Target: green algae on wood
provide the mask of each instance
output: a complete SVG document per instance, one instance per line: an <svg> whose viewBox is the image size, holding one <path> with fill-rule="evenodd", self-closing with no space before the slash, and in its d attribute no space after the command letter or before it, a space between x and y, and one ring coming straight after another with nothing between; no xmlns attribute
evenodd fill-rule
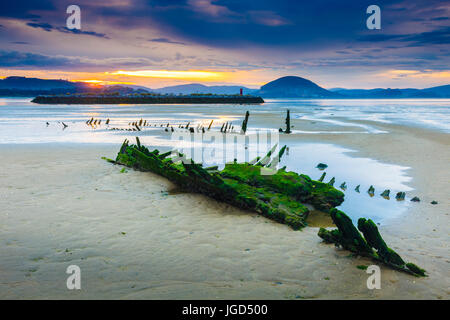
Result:
<svg viewBox="0 0 450 320"><path fill-rule="evenodd" d="M405 200L406 193L404 192L398 192L396 195L396 200L400 201Z"/></svg>
<svg viewBox="0 0 450 320"><path fill-rule="evenodd" d="M370 196L373 197L375 192L375 188L371 185L368 190L369 191L367 191Z"/></svg>
<svg viewBox="0 0 450 320"><path fill-rule="evenodd" d="M323 163L319 163L316 167L317 168L320 170L323 170L327 168L328 166L328 165Z"/></svg>
<svg viewBox="0 0 450 320"><path fill-rule="evenodd" d="M391 190L387 189L383 191L380 195L385 198L389 198L390 192L390 191Z"/></svg>
<svg viewBox="0 0 450 320"><path fill-rule="evenodd" d="M335 177L331 177L333 178L327 183L331 186L333 186L335 182Z"/></svg>
<svg viewBox="0 0 450 320"><path fill-rule="evenodd" d="M389 248L381 236L375 223L371 219L360 218L358 221L358 229L354 226L350 218L343 212L335 208L331 208L330 214L338 229L328 230L321 227L318 234L326 243L333 243L361 256L369 257L386 265L394 269L401 271L417 276L426 276L425 271L414 264L405 262L393 249Z"/></svg>
<svg viewBox="0 0 450 320"><path fill-rule="evenodd" d="M324 179L326 175L326 172L323 172L323 173L319 179L318 180L318 181L323 182Z"/></svg>
<svg viewBox="0 0 450 320"><path fill-rule="evenodd" d="M309 176L286 171L285 168L277 170L272 166L274 160L270 161L274 152L273 147L264 158L263 162L258 159L255 164L234 162L226 164L224 169L218 172L217 167L203 168L201 164L195 163L177 151L160 154L159 150L150 151L139 142L135 145L130 145L126 139L122 145L115 161L104 158L110 162L123 165L142 171L149 171L165 177L185 190L204 194L216 200L225 202L240 208L253 211L273 220L289 225L294 229L299 229L305 226L309 210L304 204L308 203L320 210L327 211L343 202L344 194L340 191L327 184L312 180ZM279 161L286 148L284 146L274 158Z"/></svg>

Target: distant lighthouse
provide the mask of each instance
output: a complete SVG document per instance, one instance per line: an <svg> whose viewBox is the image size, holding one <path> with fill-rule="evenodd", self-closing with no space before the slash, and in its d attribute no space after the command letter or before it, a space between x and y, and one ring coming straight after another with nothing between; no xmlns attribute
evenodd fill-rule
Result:
<svg viewBox="0 0 450 320"><path fill-rule="evenodd" d="M243 93L243 88L240 88L240 94L242 97Z"/></svg>

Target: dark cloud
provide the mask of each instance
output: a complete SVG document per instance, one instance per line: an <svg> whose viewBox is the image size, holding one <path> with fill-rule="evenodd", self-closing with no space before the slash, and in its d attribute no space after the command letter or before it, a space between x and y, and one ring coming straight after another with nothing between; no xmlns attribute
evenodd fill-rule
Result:
<svg viewBox="0 0 450 320"><path fill-rule="evenodd" d="M65 9L73 1L65 0L52 0L30 1L3 1L0 5L0 17L14 18L26 22L29 27L40 29L43 37L49 32L62 32L108 39L106 34L94 32L98 26L111 28L119 37L122 31L127 34L135 32L142 36L135 41L149 41L155 44L201 45L212 50L221 49L242 53L241 61L209 61L207 56L198 57L196 63L213 66L233 65L251 69L255 63L260 68L266 67L261 61L269 60L267 66L285 67L356 66L390 66L413 67L417 65L440 68L449 64L448 50L441 51L449 42L448 0L352 0L325 0L315 1L281 0L154 0L131 0L125 5L117 5L113 2L106 4L90 0L76 0L82 11L82 26L89 26L89 31L63 28L67 16ZM41 60L49 65L93 65L95 64L71 58L64 62L61 57L34 56L30 53L21 55L20 65ZM366 26L366 7L375 3L381 7L382 30L368 30ZM111 65L149 65L145 60L126 60L111 61ZM314 57L298 62L286 61L296 55ZM5 51L13 38L9 37L1 46ZM136 51L135 57L144 56L149 52ZM126 45L132 45L132 39L127 38ZM146 37L145 29L152 35ZM21 35L20 39L31 40ZM84 38L79 36L81 45ZM119 44L117 54L122 49ZM178 63L185 63L187 58ZM8 61L13 61L9 55Z"/></svg>
<svg viewBox="0 0 450 320"><path fill-rule="evenodd" d="M391 35L387 34L369 35L362 37L358 38L358 41L367 42L380 42L393 41L410 42L409 46L428 46L434 44L440 45L445 44L450 44L450 27L443 27L432 31L419 33L415 34Z"/></svg>
<svg viewBox="0 0 450 320"><path fill-rule="evenodd" d="M111 21L117 29L155 28L162 33L156 42L172 43L170 39L175 38L181 43L189 42L221 48L244 48L248 46L256 46L282 48L312 49L338 46L343 43L376 41L381 47L383 41L392 40L400 36L388 34L390 27L395 25L400 31L405 23L405 34L411 30L411 22L416 23L416 30L423 30L421 26L427 24L428 29L438 29L445 21L445 0L412 0L408 1L390 0L380 0L375 3L381 7L382 17L382 30L387 35L365 36L368 31L366 27L366 8L374 2L370 0L355 1L351 0L292 1L268 0L251 1L233 0L157 0L153 1L135 1L128 7L102 6L89 7L90 16L101 16L102 21Z"/></svg>
<svg viewBox="0 0 450 320"><path fill-rule="evenodd" d="M70 29L66 27L55 27L47 23L37 23L31 22L26 24L29 26L35 28L39 28L51 33L52 30L54 30L65 33L69 33L87 35L98 37L102 38L109 39L105 34L92 31L85 31L77 29Z"/></svg>
<svg viewBox="0 0 450 320"><path fill-rule="evenodd" d="M55 10L54 1L50 0L38 0L40 1L32 0L2 0L0 3L0 17L23 19L39 18L40 16L33 12L40 11L46 11Z"/></svg>
<svg viewBox="0 0 450 320"><path fill-rule="evenodd" d="M28 22L27 25L34 28L39 28L44 30L48 32L51 32L54 28L53 26L47 23L42 23Z"/></svg>
<svg viewBox="0 0 450 320"><path fill-rule="evenodd" d="M448 27L440 28L436 30L428 32L418 33L420 34L411 35L403 39L403 41L411 41L413 46L426 46L432 44L436 44L440 45L445 44L450 44L450 26Z"/></svg>
<svg viewBox="0 0 450 320"><path fill-rule="evenodd" d="M109 39L109 37L102 33L98 33L93 31L84 31L76 29L69 29L66 27L58 27L57 30L64 33L71 33L76 34L89 35L101 38Z"/></svg>
<svg viewBox="0 0 450 320"><path fill-rule="evenodd" d="M0 50L0 68L4 67L22 69L20 68L35 69L43 69L41 68L56 70L78 70L76 71L87 70L92 71L108 69L116 69L119 67L147 67L164 61L151 60L147 58L110 58L106 56L100 59L93 59L85 57L73 57L56 55L56 56L40 54L40 53L25 52L13 50Z"/></svg>
<svg viewBox="0 0 450 320"><path fill-rule="evenodd" d="M357 41L364 42L383 42L393 40L400 39L405 36L399 35L379 34L375 34L377 35L367 35L357 38Z"/></svg>
<svg viewBox="0 0 450 320"><path fill-rule="evenodd" d="M73 64L74 61L68 58L64 57L52 57L40 54L31 53L14 51L0 51L0 67L14 67L18 68L23 67L59 67L64 66L66 67Z"/></svg>
<svg viewBox="0 0 450 320"><path fill-rule="evenodd" d="M448 17L435 17L437 18L432 18L429 20L436 21L440 21L449 20L450 18Z"/></svg>
<svg viewBox="0 0 450 320"><path fill-rule="evenodd" d="M323 0L319 1L267 0L250 1L236 0L132 0L129 5L102 4L88 0L77 0L82 12L82 19L86 19L93 27L98 21L108 25L117 30L131 30L139 28L157 29L161 34L150 42L179 44L190 43L226 48L243 48L247 46L296 47L304 49L330 47L345 43L357 41L366 42L370 41L380 43L387 40L392 40L397 36L387 35L365 36L367 15L366 10L369 5L373 4L373 0ZM417 30L423 30L420 26L427 24L432 29L437 29L448 21L445 0L378 0L376 4L381 7L383 32L388 34L390 25L400 26L412 22L417 24ZM3 6L2 14L8 16L28 16L39 12L45 22L33 21L28 25L48 31L52 30L51 26L60 25L65 13L65 8L72 3L68 0L59 0L27 1L17 0L12 4ZM108 36L92 31L69 31L59 27L58 31L89 35L104 38ZM23 14L18 15L19 5ZM54 12L62 12L55 16Z"/></svg>
<svg viewBox="0 0 450 320"><path fill-rule="evenodd" d="M148 40L148 41L152 42L165 43L172 44L176 44L185 45L185 43L181 42L174 41L167 38L156 38Z"/></svg>

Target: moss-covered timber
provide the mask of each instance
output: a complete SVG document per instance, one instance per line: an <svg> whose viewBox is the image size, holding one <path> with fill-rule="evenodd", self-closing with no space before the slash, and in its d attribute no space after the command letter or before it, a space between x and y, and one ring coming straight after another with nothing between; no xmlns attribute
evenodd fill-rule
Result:
<svg viewBox="0 0 450 320"><path fill-rule="evenodd" d="M291 132L290 116L290 112L291 111L287 110L287 114L285 122L286 126L286 128L284 132L287 134L290 134Z"/></svg>
<svg viewBox="0 0 450 320"><path fill-rule="evenodd" d="M241 131L243 131L241 132L245 134L247 130L247 126L249 117L249 111L246 111L245 119L244 120L241 129L242 127Z"/></svg>
<svg viewBox="0 0 450 320"><path fill-rule="evenodd" d="M424 270L412 263L406 263L395 251L388 247L381 236L375 223L371 219L360 218L358 221L358 229L354 226L351 220L345 213L334 208L329 211L332 218L338 229L328 230L321 227L318 234L326 243L332 243L359 255L371 258L384 264L394 269L401 271L417 276L426 276Z"/></svg>
<svg viewBox="0 0 450 320"><path fill-rule="evenodd" d="M342 203L344 197L343 193L326 184L311 180L307 175L300 175L294 172L288 172L283 169L277 170L259 165L247 163L239 163L235 162L226 164L224 170L218 171L217 167L205 168L189 159L182 159L184 155L175 153L176 158L171 158L172 152L161 154L156 150L150 151L137 140L137 145L131 145L125 139L115 160L105 159L110 162L127 166L143 171L149 171L165 177L185 190L204 194L214 199L228 203L234 206L256 212L266 217L290 226L296 230L306 226L306 219L310 211L303 203L310 203L320 208L329 209ZM261 174L265 170L271 170L270 174ZM281 151L275 157L281 157Z"/></svg>

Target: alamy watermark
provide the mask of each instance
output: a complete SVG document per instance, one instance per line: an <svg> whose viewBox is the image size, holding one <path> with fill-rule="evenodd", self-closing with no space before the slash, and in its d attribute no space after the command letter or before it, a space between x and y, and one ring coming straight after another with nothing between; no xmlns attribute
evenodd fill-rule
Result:
<svg viewBox="0 0 450 320"><path fill-rule="evenodd" d="M175 162L180 161L186 164L190 164L191 160L206 167L215 165L220 166L233 162L257 164L261 165L261 174L266 175L275 174L279 166L280 159L279 155L282 148L279 143L279 133L275 131L263 130L248 134L225 134L221 132L197 132L193 133L189 132L173 132L171 138L174 147L172 151L172 157Z"/></svg>
<svg viewBox="0 0 450 320"><path fill-rule="evenodd" d="M81 28L81 10L79 6L77 5L69 5L66 10L66 13L69 14L69 18L68 16L66 22L66 27L71 30L74 29L80 30Z"/></svg>
<svg viewBox="0 0 450 320"><path fill-rule="evenodd" d="M368 278L366 282L367 288L370 290L377 289L381 289L381 271L379 266L375 265L369 265L366 271L367 274L371 274Z"/></svg>
<svg viewBox="0 0 450 320"><path fill-rule="evenodd" d="M67 288L67 289L72 290L76 289L79 290L81 289L81 270L79 266L75 265L71 265L67 267L66 272L66 273L71 275L67 278L66 284Z"/></svg>
<svg viewBox="0 0 450 320"><path fill-rule="evenodd" d="M375 5L371 5L367 8L366 12L367 14L371 14L367 19L366 21L366 25L369 30L372 30L377 29L377 30L381 29L381 10L379 6Z"/></svg>

